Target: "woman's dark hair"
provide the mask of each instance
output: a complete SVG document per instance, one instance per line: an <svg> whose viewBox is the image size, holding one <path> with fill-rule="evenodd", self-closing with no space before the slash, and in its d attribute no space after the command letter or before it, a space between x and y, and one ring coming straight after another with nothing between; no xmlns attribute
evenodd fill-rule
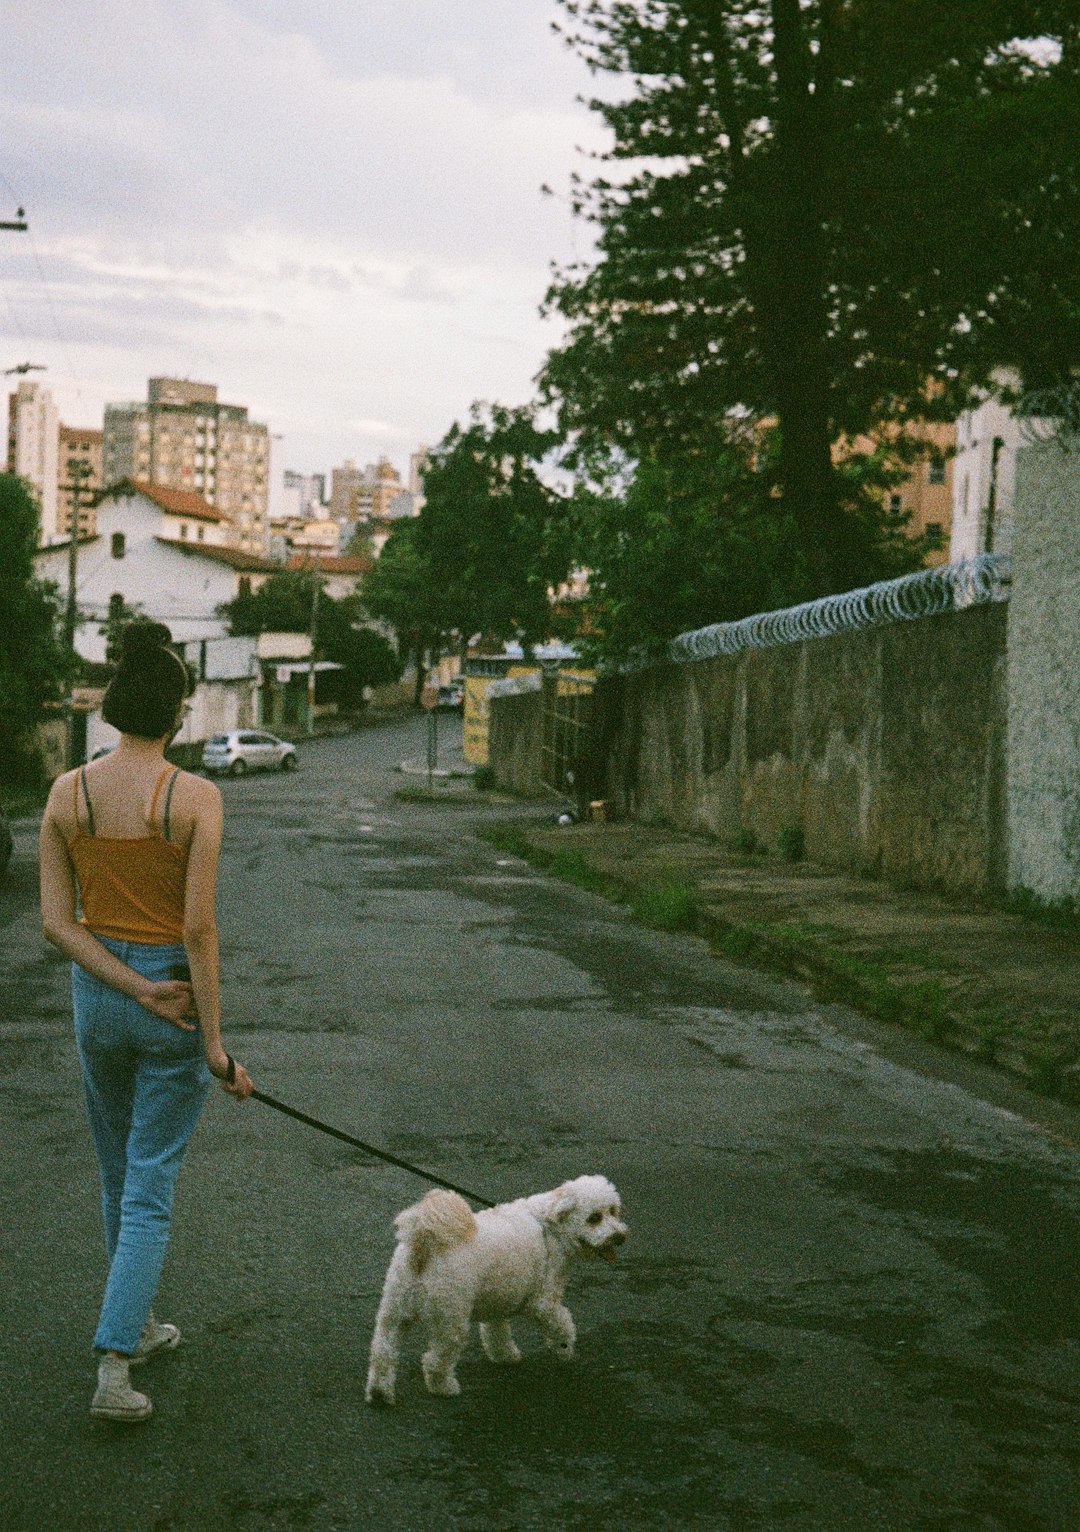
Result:
<svg viewBox="0 0 1080 1532"><path fill-rule="evenodd" d="M106 690L102 705L103 718L122 733L153 739L164 737L175 727L181 703L191 688L186 665L170 647L172 635L164 624L136 619L122 631L119 664Z"/></svg>

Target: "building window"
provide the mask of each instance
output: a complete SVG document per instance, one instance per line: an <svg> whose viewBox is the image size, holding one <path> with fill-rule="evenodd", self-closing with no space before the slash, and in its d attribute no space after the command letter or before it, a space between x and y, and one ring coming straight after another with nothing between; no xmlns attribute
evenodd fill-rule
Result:
<svg viewBox="0 0 1080 1532"><path fill-rule="evenodd" d="M204 541L204 527L200 525L197 529L197 540L201 542Z"/></svg>
<svg viewBox="0 0 1080 1532"><path fill-rule="evenodd" d="M115 559L121 559L125 556L126 546L126 538L124 532L114 532L111 538L111 556Z"/></svg>
<svg viewBox="0 0 1080 1532"><path fill-rule="evenodd" d="M239 577L238 588L238 595L243 598L250 597L251 593L251 580L249 576L243 575Z"/></svg>
<svg viewBox="0 0 1080 1532"><path fill-rule="evenodd" d="M121 593L113 593L109 599L109 622L115 624L121 618L124 608L124 599Z"/></svg>
<svg viewBox="0 0 1080 1532"><path fill-rule="evenodd" d="M928 472L928 483L935 485L942 485L945 481L945 463L941 460L930 461Z"/></svg>
<svg viewBox="0 0 1080 1532"><path fill-rule="evenodd" d="M181 539L187 539L188 535L188 524L182 523L180 526L180 535Z"/></svg>

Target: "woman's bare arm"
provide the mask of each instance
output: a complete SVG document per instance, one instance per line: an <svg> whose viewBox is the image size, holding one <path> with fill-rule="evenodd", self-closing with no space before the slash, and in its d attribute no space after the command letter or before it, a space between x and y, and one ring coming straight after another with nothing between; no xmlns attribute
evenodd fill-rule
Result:
<svg viewBox="0 0 1080 1532"><path fill-rule="evenodd" d="M223 811L220 791L215 785L200 779L192 779L192 787L196 794L192 815L194 828L189 847L184 912L184 942L190 965L192 987L208 1066L232 1094L242 1097L250 1094L253 1085L245 1070L237 1064L234 1082L224 1080L228 1067L228 1057L221 1043L220 1018L220 964L215 902L217 874L223 827Z"/></svg>
<svg viewBox="0 0 1080 1532"><path fill-rule="evenodd" d="M67 794L59 781L53 786L45 811L40 834L40 876L42 927L46 939L98 980L143 1004L145 1008L186 1030L195 1030L192 1023L184 1019L191 1008L191 987L179 981L152 981L125 964L104 946L76 917L76 879L66 839L56 817L58 804Z"/></svg>

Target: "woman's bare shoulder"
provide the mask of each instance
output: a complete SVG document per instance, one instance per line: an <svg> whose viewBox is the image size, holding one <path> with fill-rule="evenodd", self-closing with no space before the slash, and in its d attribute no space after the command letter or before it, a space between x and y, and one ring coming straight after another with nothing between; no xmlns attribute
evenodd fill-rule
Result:
<svg viewBox="0 0 1080 1532"><path fill-rule="evenodd" d="M71 809L80 768L77 767L63 773L54 779L46 801L45 816L54 819L58 812Z"/></svg>
<svg viewBox="0 0 1080 1532"><path fill-rule="evenodd" d="M222 795L217 785L208 779L182 769L177 779L177 788L182 796L183 803L193 818L206 814L220 815L222 808Z"/></svg>

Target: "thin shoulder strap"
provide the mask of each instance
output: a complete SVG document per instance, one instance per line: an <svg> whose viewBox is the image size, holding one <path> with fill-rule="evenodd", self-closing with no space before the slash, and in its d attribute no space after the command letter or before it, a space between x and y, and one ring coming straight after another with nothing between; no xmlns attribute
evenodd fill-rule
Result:
<svg viewBox="0 0 1080 1532"><path fill-rule="evenodd" d="M81 781L86 807L88 827L91 836L96 834L92 804L89 795L85 771L85 767L81 767L74 786L74 799L76 830L78 830L78 786Z"/></svg>
<svg viewBox="0 0 1080 1532"><path fill-rule="evenodd" d="M170 770L170 766L167 763L163 768L156 782L151 801L148 819L152 830L155 826L156 808L159 795L162 786Z"/></svg>
<svg viewBox="0 0 1080 1532"><path fill-rule="evenodd" d="M163 821L164 836L166 840L171 840L170 827L170 812L172 796L176 781L180 773L180 768L176 768L173 772L166 794Z"/></svg>

